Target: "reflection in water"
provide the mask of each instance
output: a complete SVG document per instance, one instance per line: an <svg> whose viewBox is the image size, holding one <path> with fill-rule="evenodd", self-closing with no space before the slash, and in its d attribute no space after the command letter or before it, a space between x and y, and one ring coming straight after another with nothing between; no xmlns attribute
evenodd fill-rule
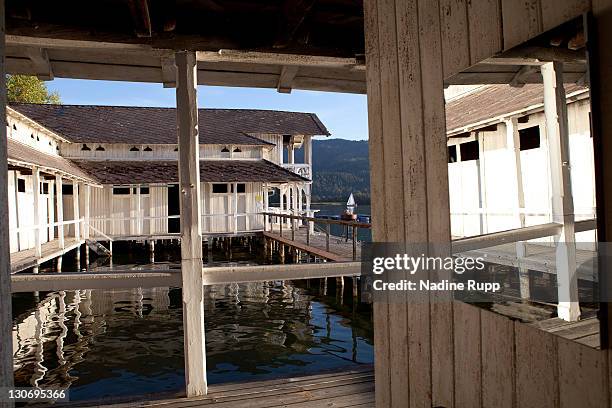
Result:
<svg viewBox="0 0 612 408"><path fill-rule="evenodd" d="M181 390L184 386L181 290L173 288L133 289L121 290L85 290L13 294L13 327L15 382L17 386L70 387L70 400L96 399L109 396L132 395ZM344 295L345 303L338 303L339 297L323 297L323 285L308 281L219 285L207 288L205 310L208 377L210 383L301 375L373 362L372 331L369 306L353 302L349 291Z"/></svg>

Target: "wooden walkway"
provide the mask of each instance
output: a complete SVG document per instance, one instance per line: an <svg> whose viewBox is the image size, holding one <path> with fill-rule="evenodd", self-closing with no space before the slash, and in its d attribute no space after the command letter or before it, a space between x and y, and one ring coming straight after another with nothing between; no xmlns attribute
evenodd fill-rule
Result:
<svg viewBox="0 0 612 408"><path fill-rule="evenodd" d="M266 408L281 407L300 408L357 407L362 408L374 406L374 374L371 366L367 366L360 369L331 373L274 380L213 385L209 387L209 394L203 397L185 398L175 398L153 401L122 403L109 405L81 402L78 407L97 406L109 408L133 408L137 407L164 408L191 408L198 407L233 408ZM73 403L66 406L77 406Z"/></svg>
<svg viewBox="0 0 612 408"><path fill-rule="evenodd" d="M556 274L555 247L534 243L526 243L526 256L519 259L516 255L516 243L510 243L492 247L469 251L462 253L463 256L475 258L478 257L484 257L487 262L514 267L519 267L551 274ZM597 277L596 273L597 269L597 254L595 251L581 250L577 250L576 253L577 270L579 279L589 281L597 281Z"/></svg>
<svg viewBox="0 0 612 408"><path fill-rule="evenodd" d="M35 250L34 248L29 249L13 253L10 254L11 268L11 273L16 273L39 265L66 253L82 245L85 241L67 237L65 240L65 244L62 250L59 245L59 240L56 239L42 244L42 248L41 257L36 257Z"/></svg>
<svg viewBox="0 0 612 408"><path fill-rule="evenodd" d="M283 228L283 235L281 238L279 229L276 225L272 231L268 231L264 232L264 236L276 240L281 243L294 247L298 250L308 252L315 256L336 262L345 262L353 260L353 245L351 240L346 241L346 238L330 235L329 243L329 251L326 250L326 234L319 232L310 233L309 243L307 243L307 232L305 227L301 227L295 231L293 241L292 238L292 232L290 228ZM361 256L361 244L357 242L356 251L357 255L355 259L360 260Z"/></svg>
<svg viewBox="0 0 612 408"><path fill-rule="evenodd" d="M597 349L601 349L600 332L600 322L598 318L594 316L590 316L582 319L576 322L570 322L557 318L553 318L532 323L531 325L539 328L543 330L562 337Z"/></svg>

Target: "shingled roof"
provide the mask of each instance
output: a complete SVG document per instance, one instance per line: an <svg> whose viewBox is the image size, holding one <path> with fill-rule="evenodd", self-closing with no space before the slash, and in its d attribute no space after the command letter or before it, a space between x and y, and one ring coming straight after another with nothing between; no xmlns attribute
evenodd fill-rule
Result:
<svg viewBox="0 0 612 408"><path fill-rule="evenodd" d="M505 84L485 86L466 95L446 103L446 113L447 131L452 132L486 120L498 117L530 107L543 104L543 84L527 84L522 87L513 87ZM567 94L588 90L587 87L566 83L565 88Z"/></svg>
<svg viewBox="0 0 612 408"><path fill-rule="evenodd" d="M176 161L74 161L81 169L91 174L95 174L98 180L103 184L125 185L132 184L178 183L178 167ZM302 182L308 180L284 168L266 160L202 160L200 164L200 181L205 182L286 182L293 181Z"/></svg>
<svg viewBox="0 0 612 408"><path fill-rule="evenodd" d="M7 154L9 162L14 161L14 162L23 163L34 165L44 168L58 171L67 175L75 176L84 180L97 184L96 178L88 174L69 160L61 157L45 153L30 147L26 145L8 138L7 141Z"/></svg>
<svg viewBox="0 0 612 408"><path fill-rule="evenodd" d="M115 143L138 144L176 144L176 114L174 108L130 107L79 105L10 104L12 108L58 134L75 143ZM271 144L251 135L262 134L305 135L329 135L328 131L315 114L266 110L236 109L199 109L200 143L207 144L265 145Z"/></svg>

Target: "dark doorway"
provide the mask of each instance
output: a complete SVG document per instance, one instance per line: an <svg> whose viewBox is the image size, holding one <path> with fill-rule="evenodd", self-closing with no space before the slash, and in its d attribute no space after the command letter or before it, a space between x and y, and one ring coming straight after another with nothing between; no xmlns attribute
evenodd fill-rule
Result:
<svg viewBox="0 0 612 408"><path fill-rule="evenodd" d="M180 206L179 185L168 185L168 216L175 216L180 215ZM180 218L168 218L168 233L180 233Z"/></svg>

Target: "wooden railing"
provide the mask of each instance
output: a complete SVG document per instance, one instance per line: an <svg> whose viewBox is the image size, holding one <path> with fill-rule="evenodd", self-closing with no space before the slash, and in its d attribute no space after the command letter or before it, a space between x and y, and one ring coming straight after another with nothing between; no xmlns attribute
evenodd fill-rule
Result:
<svg viewBox="0 0 612 408"><path fill-rule="evenodd" d="M266 231L269 224L271 229L273 223L266 220L271 217L277 217L283 220L292 220L290 229L291 239L295 241L295 232L298 227L296 221L306 223L306 244L310 246L311 226L315 223L319 223L325 225L326 251L330 252L330 238L331 234L330 225L340 225L345 227L347 232L347 242L348 240L348 231L351 231L352 249L352 259L357 261L357 255L358 231L360 228L365 229L370 229L372 224L353 221L339 220L319 218L301 215L287 214L268 212L264 212L263 214L266 219L264 223ZM278 222L280 238L283 238L283 226L284 222Z"/></svg>

